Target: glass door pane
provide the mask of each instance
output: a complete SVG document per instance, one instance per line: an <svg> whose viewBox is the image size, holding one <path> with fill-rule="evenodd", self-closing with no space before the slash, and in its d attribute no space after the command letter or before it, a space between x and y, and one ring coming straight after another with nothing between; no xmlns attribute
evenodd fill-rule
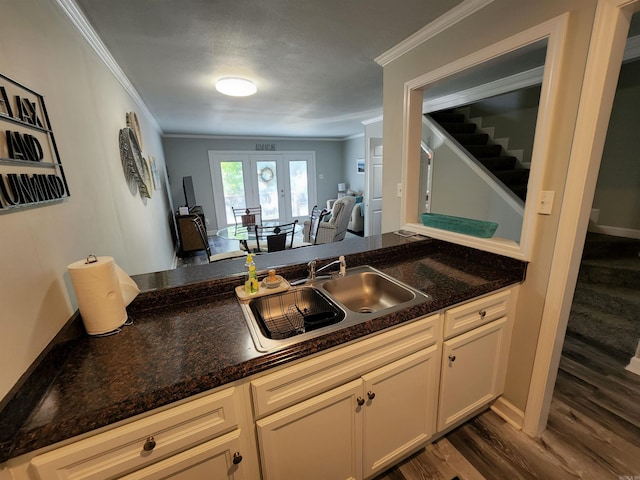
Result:
<svg viewBox="0 0 640 480"><path fill-rule="evenodd" d="M245 207L245 195L243 161L223 161L219 163L222 181L222 188L224 200L226 223L231 224L235 223L232 208L241 208Z"/></svg>
<svg viewBox="0 0 640 480"><path fill-rule="evenodd" d="M280 220L280 215L279 191L278 184L278 173L277 162L273 160L266 161L265 160L255 161L257 178L257 185L259 204L262 206L263 220Z"/></svg>
<svg viewBox="0 0 640 480"><path fill-rule="evenodd" d="M308 217L310 214L309 201L307 160L293 160L288 163L289 169L290 199L292 218Z"/></svg>

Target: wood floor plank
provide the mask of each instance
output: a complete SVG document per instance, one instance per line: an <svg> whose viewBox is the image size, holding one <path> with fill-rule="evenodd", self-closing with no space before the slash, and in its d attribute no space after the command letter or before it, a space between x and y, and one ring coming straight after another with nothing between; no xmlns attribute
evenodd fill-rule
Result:
<svg viewBox="0 0 640 480"><path fill-rule="evenodd" d="M576 410L581 412L599 423L604 427L616 433L623 438L633 444L640 445L640 427L622 417L610 409L610 405L604 406L604 402L600 402L594 399L596 394L593 390L593 386L574 377L565 371L559 371L554 393L554 397Z"/></svg>
<svg viewBox="0 0 640 480"><path fill-rule="evenodd" d="M430 455L433 463L437 466L444 478L448 480L457 476L460 480L487 480L445 437L434 443L426 447L425 453Z"/></svg>
<svg viewBox="0 0 640 480"><path fill-rule="evenodd" d="M568 467L572 470L580 473L580 478L590 479L613 478L632 472L640 472L640 448L637 444L633 444L584 414L568 406L556 398L554 398L546 431L542 435L540 439L545 445L547 449L565 461Z"/></svg>
<svg viewBox="0 0 640 480"><path fill-rule="evenodd" d="M474 432L466 442L474 441L473 450L469 450L465 444L461 444L459 438L448 436L453 445L464 454L481 473L488 478L531 479L549 479L560 480L581 478L578 472L571 468L566 460L558 457L556 453L548 450L546 444L537 439L533 439L516 429L499 417L494 412L488 411L478 416L471 424Z"/></svg>

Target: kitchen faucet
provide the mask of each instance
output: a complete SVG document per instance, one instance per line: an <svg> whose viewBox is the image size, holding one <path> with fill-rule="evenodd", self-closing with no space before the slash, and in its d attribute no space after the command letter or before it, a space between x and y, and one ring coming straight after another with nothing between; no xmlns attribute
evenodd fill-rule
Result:
<svg viewBox="0 0 640 480"><path fill-rule="evenodd" d="M339 269L338 276L342 277L346 275L346 262L344 256L340 256L337 260L335 260L324 266L316 270L316 266L317 260L315 259L308 263L309 273L309 279L313 281L316 277L316 274L334 265L339 264Z"/></svg>
<svg viewBox="0 0 640 480"><path fill-rule="evenodd" d="M318 258L309 261L307 265L308 269L308 277L304 279L292 282L291 283L292 286L299 285L308 282L310 282L318 278L317 274L337 264L339 264L338 276L343 277L346 275L346 262L344 256L340 256L339 258L333 261L328 264L316 269L317 262ZM327 278L331 275L326 275Z"/></svg>

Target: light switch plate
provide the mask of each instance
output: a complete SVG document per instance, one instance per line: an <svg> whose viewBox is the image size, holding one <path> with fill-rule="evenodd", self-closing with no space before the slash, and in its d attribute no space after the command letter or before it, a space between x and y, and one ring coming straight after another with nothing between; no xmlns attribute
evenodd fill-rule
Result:
<svg viewBox="0 0 640 480"><path fill-rule="evenodd" d="M539 214L544 215L551 215L552 211L553 204L555 192L553 191L543 191L540 193L540 197L537 210Z"/></svg>

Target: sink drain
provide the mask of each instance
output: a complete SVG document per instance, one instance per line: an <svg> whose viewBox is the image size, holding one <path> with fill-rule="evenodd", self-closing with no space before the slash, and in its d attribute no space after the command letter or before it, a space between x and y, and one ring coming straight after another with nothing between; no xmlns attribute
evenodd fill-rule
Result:
<svg viewBox="0 0 640 480"><path fill-rule="evenodd" d="M372 308L368 307L362 307L358 309L358 313L362 313L366 314L370 313L374 313L374 311Z"/></svg>

